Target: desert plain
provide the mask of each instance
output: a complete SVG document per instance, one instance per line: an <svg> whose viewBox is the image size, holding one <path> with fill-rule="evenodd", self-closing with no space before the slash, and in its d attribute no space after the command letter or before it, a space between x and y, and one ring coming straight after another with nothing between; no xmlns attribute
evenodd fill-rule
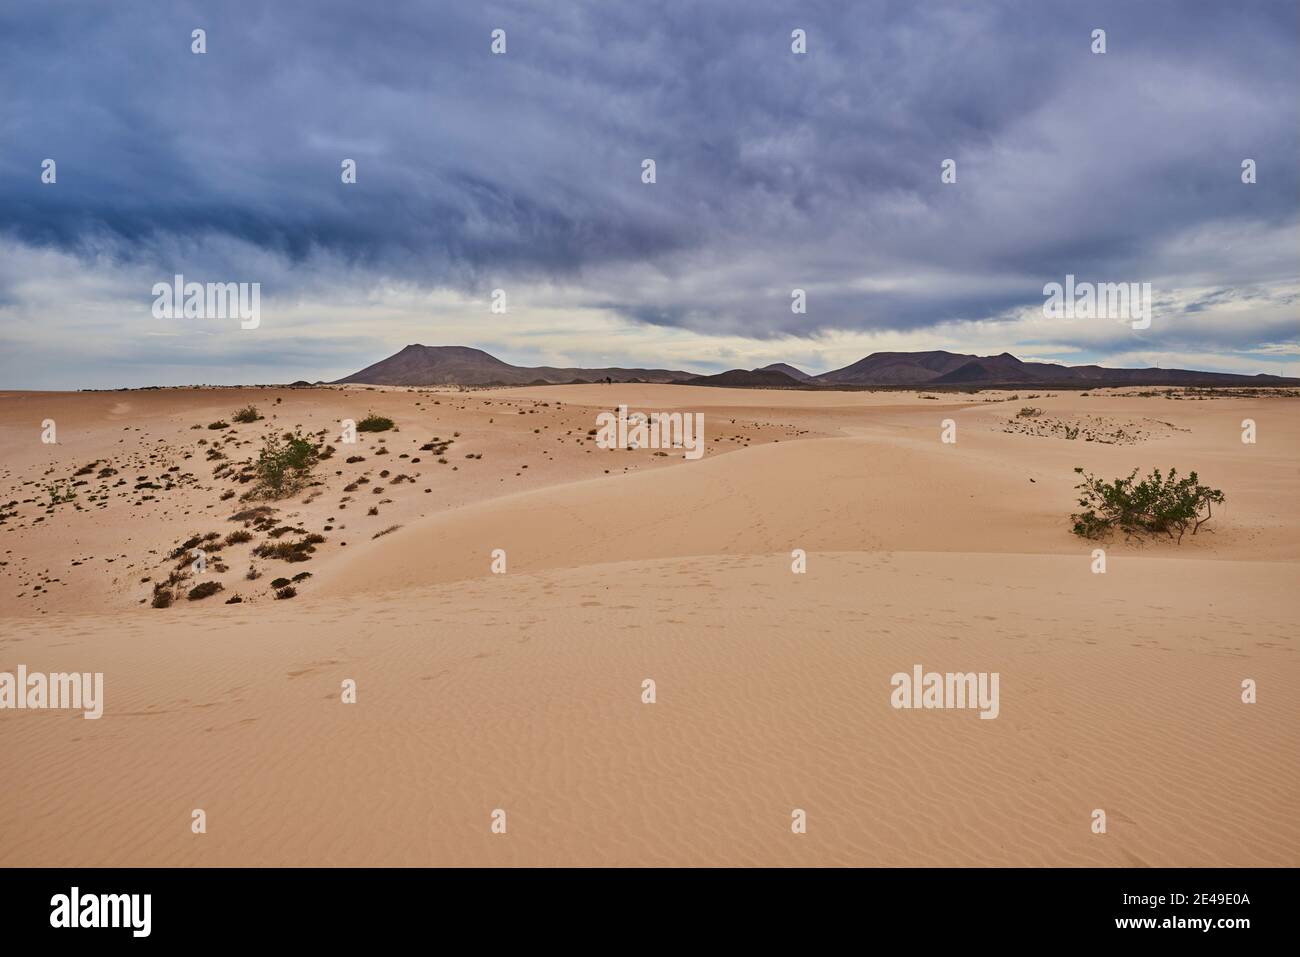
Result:
<svg viewBox="0 0 1300 957"><path fill-rule="evenodd" d="M103 672L103 717L67 710L0 710L0 865L410 865L1295 866L1300 863L1300 667L1294 647L1300 565L1300 397L1268 391L1155 389L1029 392L788 391L623 383L498 389L325 387L183 388L81 393L0 392L0 671ZM1228 498L1194 537L1090 542L1071 534L1078 466L1109 480L1138 468L1193 470ZM596 415L617 407L703 414L705 455L596 447ZM939 672L999 673L1000 713L892 708L890 676L919 666ZM267 435L299 430L332 447L300 492L278 500L245 500L247 469ZM390 417L397 428L339 441L341 420ZM263 418L237 424L231 414L251 403ZM202 574L189 568L194 540L206 555ZM157 587L172 581L170 606L154 607ZM186 594L204 581L222 588L192 601ZM1255 421L1256 442L1242 443L1244 419Z"/></svg>

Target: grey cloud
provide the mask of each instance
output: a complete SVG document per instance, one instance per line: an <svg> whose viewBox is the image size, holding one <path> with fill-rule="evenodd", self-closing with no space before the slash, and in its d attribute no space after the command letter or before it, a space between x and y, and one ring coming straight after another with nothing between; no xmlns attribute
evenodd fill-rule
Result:
<svg viewBox="0 0 1300 957"><path fill-rule="evenodd" d="M926 329L944 321L994 318L1041 299L1041 285L1068 272L1102 281L1195 273L1226 289L1295 277L1295 264L1234 246L1170 253L1184 234L1235 228L1297 236L1297 6L1284 0L1233 7L1216 2L779 4L737 0L715 3L434 4L401 0L375 5L329 2L23 5L0 16L0 234L22 243L158 270L254 279L271 256L285 265L269 295L314 287L335 263L356 274L479 293L495 284L557 281L583 288L583 296L640 323L759 338L842 329ZM813 307L805 317L789 313L788 288L807 287ZM39 161L49 155L60 162L57 188L38 183ZM1238 165L1245 156L1258 160L1260 183L1242 187ZM792 28L808 30L810 55L789 54ZM489 31L508 30L509 54L490 56ZM360 162L356 187L338 183L344 156ZM208 55L188 52L193 27L208 30ZM939 162L957 159L958 185L939 184ZM1109 53L1089 53L1089 31L1107 29ZM639 183L642 158L657 159L659 183ZM1248 327L1222 335L1248 344Z"/></svg>

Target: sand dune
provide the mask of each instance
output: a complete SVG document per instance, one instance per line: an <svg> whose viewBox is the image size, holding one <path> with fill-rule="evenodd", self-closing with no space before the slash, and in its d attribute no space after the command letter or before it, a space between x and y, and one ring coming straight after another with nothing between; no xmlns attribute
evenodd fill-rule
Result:
<svg viewBox="0 0 1300 957"><path fill-rule="evenodd" d="M0 397L3 500L30 495L21 483L159 445L196 477L137 507L126 497L81 512L23 506L0 530L0 667L105 672L106 706L98 722L60 711L0 711L0 740L12 778L0 796L0 864L867 865L1295 865L1300 862L1295 576L1300 558L1294 483L1300 464L1298 400L1061 394L1056 396L776 393L629 384L452 393L220 390ZM272 427L324 428L359 407L394 416L402 431L367 440L364 462L322 469L323 486L279 507L288 522L333 530L304 568L314 573L290 602L253 590L239 606L213 598L158 610L139 603L158 555L193 527L233 528L220 483L181 458L200 434L191 424L281 397ZM1107 574L1090 572L1092 545L1068 533L1075 464L1110 476L1155 465L1197 469L1230 498L1215 522L1182 544L1109 542ZM710 450L702 460L591 448L594 413L621 401L637 408L703 410ZM999 672L1000 714L893 709L889 678L918 664L937 671ZM338 507L345 486L405 453L422 459L377 516ZM1055 419L1138 437L1112 445L1013 431L1026 403ZM435 465L417 446L455 431L461 469ZM64 445L32 447L30 430L48 414L60 419ZM32 595L25 576L43 567L73 583ZM130 569L68 563L84 549ZM249 543L227 549L234 588ZM1258 421L1259 444L1239 442L1244 417ZM957 421L957 445L939 442L941 419ZM508 573L490 573L491 549L506 549ZM192 809L207 811L208 833L190 833ZM790 833L793 809L807 811L807 834ZM340 703L343 680L357 681L357 704ZM794 548L807 551L807 574L791 574ZM1245 678L1258 683L1258 703L1240 702ZM1107 811L1107 834L1089 830L1095 808ZM507 811L507 834L492 834L490 814ZM655 681L656 703L641 703L644 679Z"/></svg>

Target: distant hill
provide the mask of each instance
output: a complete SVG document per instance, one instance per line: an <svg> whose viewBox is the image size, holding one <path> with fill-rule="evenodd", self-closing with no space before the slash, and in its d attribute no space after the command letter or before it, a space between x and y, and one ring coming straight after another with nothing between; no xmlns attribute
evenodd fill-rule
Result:
<svg viewBox="0 0 1300 957"><path fill-rule="evenodd" d="M513 366L479 349L456 346L427 346L412 343L393 355L336 382L343 385L351 383L402 386L447 385L521 385L593 382L609 378L615 381L635 381L663 383L691 378L694 373L656 369L633 369L611 368L593 369Z"/></svg>
<svg viewBox="0 0 1300 957"><path fill-rule="evenodd" d="M1068 366L1050 363L1025 362L1007 353L984 357L933 351L910 353L874 353L848 366L811 378L811 382L817 384L851 386L915 385L920 386L989 386L993 385L1079 387L1166 385L1300 385L1299 379L1276 376L1231 374L1171 369L1110 369L1094 365Z"/></svg>
<svg viewBox="0 0 1300 957"><path fill-rule="evenodd" d="M709 386L777 388L806 388L805 383L780 370L768 369L746 370L737 369L714 375L692 377L682 380L677 380L677 384Z"/></svg>
<svg viewBox="0 0 1300 957"><path fill-rule="evenodd" d="M448 385L489 386L587 383L600 381L666 383L757 388L986 387L991 386L1081 388L1116 386L1210 385L1244 386L1275 385L1300 386L1300 379L1266 375L1243 375L1172 369L1110 369L1094 365L1076 366L1023 361L1008 353L991 356L964 355L944 351L875 353L842 368L813 377L783 362L752 370L736 369L710 376L666 369L517 367L478 349L458 346L427 346L414 344L336 383L405 386Z"/></svg>
<svg viewBox="0 0 1300 957"><path fill-rule="evenodd" d="M752 371L756 372L777 371L799 381L805 381L812 378L812 376L791 365L782 362L778 362Z"/></svg>

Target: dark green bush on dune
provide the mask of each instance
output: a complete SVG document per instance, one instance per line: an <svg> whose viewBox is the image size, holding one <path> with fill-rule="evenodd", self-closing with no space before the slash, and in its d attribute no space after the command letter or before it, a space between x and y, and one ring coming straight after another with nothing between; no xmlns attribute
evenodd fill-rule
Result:
<svg viewBox="0 0 1300 957"><path fill-rule="evenodd" d="M258 458L255 468L262 489L269 495L275 497L291 494L300 488L316 463L318 456L317 446L299 434L287 434L283 436L271 436L267 438Z"/></svg>
<svg viewBox="0 0 1300 957"><path fill-rule="evenodd" d="M1084 538L1099 539L1118 528L1128 535L1165 534L1179 542L1190 528L1193 535L1212 517L1212 505L1225 503L1226 499L1223 491L1200 484L1198 474L1194 471L1180 479L1176 469L1170 469L1166 476L1157 468L1147 477L1137 481L1137 468L1127 477L1108 482L1098 479L1081 468L1074 469L1083 479L1076 487L1080 492L1079 505L1084 511L1071 515L1074 533Z"/></svg>

